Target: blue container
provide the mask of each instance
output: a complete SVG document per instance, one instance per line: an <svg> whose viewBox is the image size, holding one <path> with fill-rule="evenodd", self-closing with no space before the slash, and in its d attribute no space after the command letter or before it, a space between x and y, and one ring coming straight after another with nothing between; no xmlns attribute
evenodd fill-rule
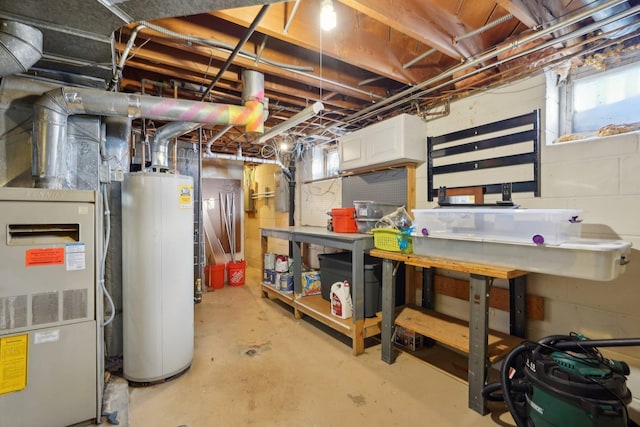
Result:
<svg viewBox="0 0 640 427"><path fill-rule="evenodd" d="M279 284L278 288L279 286L280 291L287 292L292 292L293 290L293 277L291 274L287 273L281 273L280 275Z"/></svg>

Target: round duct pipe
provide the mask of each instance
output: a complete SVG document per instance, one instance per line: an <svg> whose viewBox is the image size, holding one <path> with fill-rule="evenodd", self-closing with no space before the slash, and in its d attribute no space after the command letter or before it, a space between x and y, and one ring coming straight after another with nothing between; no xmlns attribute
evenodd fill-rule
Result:
<svg viewBox="0 0 640 427"><path fill-rule="evenodd" d="M25 72L32 66L42 57L43 43L43 37L41 31L36 28L17 22L0 19L0 77L4 77L12 74Z"/></svg>
<svg viewBox="0 0 640 427"><path fill-rule="evenodd" d="M604 33L613 33L609 38L614 38L621 37L634 31L638 28L637 20L638 22L637 16L630 16L606 25L604 25L599 29ZM595 13L592 16L593 20L597 22L604 20L614 15L629 9L631 7L628 1L626 1ZM592 2L588 0L580 0L585 7L590 7Z"/></svg>

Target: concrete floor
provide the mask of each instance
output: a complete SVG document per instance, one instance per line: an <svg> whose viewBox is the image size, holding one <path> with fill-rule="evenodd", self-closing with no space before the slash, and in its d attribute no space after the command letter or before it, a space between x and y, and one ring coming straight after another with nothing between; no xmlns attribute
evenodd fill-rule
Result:
<svg viewBox="0 0 640 427"><path fill-rule="evenodd" d="M292 309L276 301L262 298L259 288L260 271L249 268L247 272L247 285L239 287L228 287L205 294L202 302L195 307L195 356L192 367L183 375L169 382L144 388L129 388L128 426L179 427L230 426L409 426L428 425L442 427L515 425L508 413L498 409L485 417L467 408L467 384L409 354L400 354L392 366L380 361L380 344L367 345L365 353L357 357L352 356L349 340L308 319L296 320L292 314ZM121 426L128 422L121 418Z"/></svg>

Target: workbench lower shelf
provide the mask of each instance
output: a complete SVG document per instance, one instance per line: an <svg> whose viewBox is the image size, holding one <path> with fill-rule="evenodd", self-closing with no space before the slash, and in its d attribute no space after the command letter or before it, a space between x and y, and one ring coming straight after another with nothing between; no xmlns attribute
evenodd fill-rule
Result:
<svg viewBox="0 0 640 427"><path fill-rule="evenodd" d="M288 305L293 307L294 303L293 292L284 292L277 289L273 286L265 283L262 283L262 289L263 295L266 297L278 299Z"/></svg>
<svg viewBox="0 0 640 427"><path fill-rule="evenodd" d="M462 353L469 354L469 323L453 317L417 306L407 306L402 309L395 319L395 325L421 334ZM488 345L488 358L491 363L504 356L513 348L521 343L523 339L496 331L490 330L487 337Z"/></svg>
<svg viewBox="0 0 640 427"><path fill-rule="evenodd" d="M354 327L352 319L341 319L332 315L329 301L324 300L321 295L314 295L312 296L306 296L298 298L295 303L297 310L315 319L329 327L346 335L351 337L353 332ZM371 337L380 334L380 320L377 316L370 318L364 318L364 338Z"/></svg>
<svg viewBox="0 0 640 427"><path fill-rule="evenodd" d="M352 319L341 319L332 315L329 301L324 300L321 295L301 296L294 298L292 293L284 293L267 284L262 284L262 290L264 295L270 298L275 298L294 308L296 317L300 318L304 314L314 319L336 331L352 338L355 327ZM371 337L380 334L380 316L364 319L363 334L363 338Z"/></svg>

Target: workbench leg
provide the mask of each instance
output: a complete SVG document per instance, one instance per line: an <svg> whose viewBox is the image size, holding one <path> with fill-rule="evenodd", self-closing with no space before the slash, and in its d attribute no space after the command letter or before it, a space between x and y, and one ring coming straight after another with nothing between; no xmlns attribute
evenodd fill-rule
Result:
<svg viewBox="0 0 640 427"><path fill-rule="evenodd" d="M364 314L365 310L364 289L364 240L356 240L351 251L352 271L352 280L350 284L351 288L352 304L352 336L353 354L358 355L364 353L364 322L365 318Z"/></svg>
<svg viewBox="0 0 640 427"><path fill-rule="evenodd" d="M526 324L527 320L526 315L526 297L527 293L526 280L526 275L509 280L510 310L510 335L516 336L522 338L526 338L527 334L526 329Z"/></svg>
<svg viewBox="0 0 640 427"><path fill-rule="evenodd" d="M364 319L360 319L355 321L352 327L352 347L353 355L356 356L364 353Z"/></svg>
<svg viewBox="0 0 640 427"><path fill-rule="evenodd" d="M389 364L394 363L394 351L392 342L395 319L395 295L393 283L393 264L391 260L387 259L383 259L382 264L382 301L381 350L381 357L383 361Z"/></svg>
<svg viewBox="0 0 640 427"><path fill-rule="evenodd" d="M486 402L482 394L482 390L486 383L486 379L488 370L488 300L490 284L490 278L479 275L471 274L470 279L470 305L468 379L469 387L469 408L470 408L483 415L488 412Z"/></svg>
<svg viewBox="0 0 640 427"><path fill-rule="evenodd" d="M422 307L433 310L435 307L435 295L434 272L434 268L422 268Z"/></svg>
<svg viewBox="0 0 640 427"><path fill-rule="evenodd" d="M268 237L262 234L261 239L261 268L262 266L261 272L262 276L261 285L261 290L262 286L265 282L265 266L264 262L265 258L265 254L268 253ZM268 295L266 291L262 290L261 292L261 297L264 298L268 298Z"/></svg>
<svg viewBox="0 0 640 427"><path fill-rule="evenodd" d="M292 267L293 269L294 291L293 295L294 303L294 317L297 319L301 319L304 315L298 310L297 299L298 301L298 296L301 292L301 276L302 272L301 251L301 242L296 241L291 242L291 249L293 257L293 263Z"/></svg>

